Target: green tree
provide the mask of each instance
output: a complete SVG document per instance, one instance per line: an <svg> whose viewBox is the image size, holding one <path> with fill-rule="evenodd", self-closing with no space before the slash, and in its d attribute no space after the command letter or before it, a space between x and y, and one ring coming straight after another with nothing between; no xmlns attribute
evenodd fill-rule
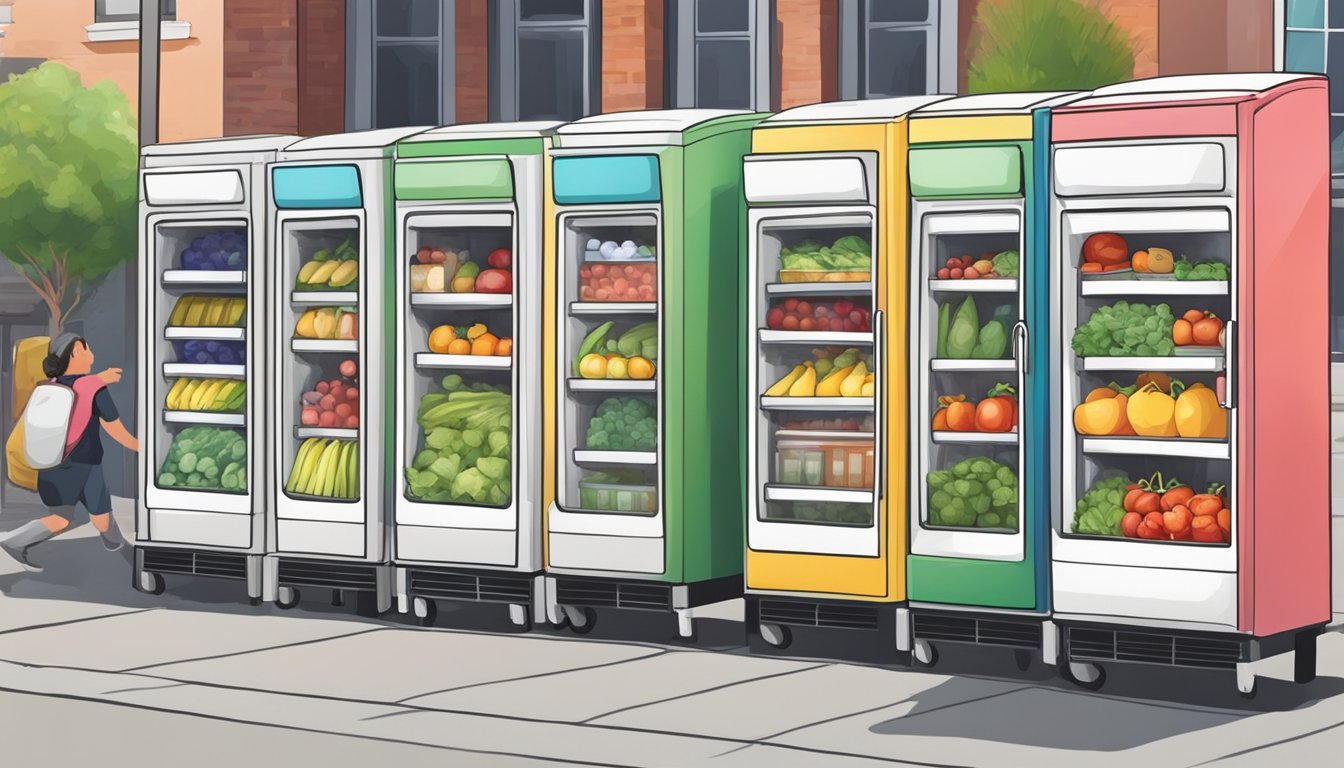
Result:
<svg viewBox="0 0 1344 768"><path fill-rule="evenodd" d="M972 55L967 69L967 86L970 93L1017 91L1090 90L1103 85L1130 79L1133 73L1134 55L1127 35L1099 9L1073 0L995 0L979 4L973 24L971 44Z"/></svg>
<svg viewBox="0 0 1344 768"><path fill-rule="evenodd" d="M0 252L15 266L49 310L51 335L56 335L81 300L87 287L136 256L137 198L137 136L135 119L126 96L109 80L86 88L76 72L58 63L47 62L0 85Z"/></svg>

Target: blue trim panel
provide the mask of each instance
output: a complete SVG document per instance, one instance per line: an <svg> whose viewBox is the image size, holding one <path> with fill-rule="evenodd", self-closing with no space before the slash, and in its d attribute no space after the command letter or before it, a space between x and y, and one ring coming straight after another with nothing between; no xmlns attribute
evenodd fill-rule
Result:
<svg viewBox="0 0 1344 768"><path fill-rule="evenodd" d="M556 157L553 162L552 185L555 204L562 205L628 203L655 203L661 201L659 164L657 155L637 155L588 156L580 157Z"/></svg>
<svg viewBox="0 0 1344 768"><path fill-rule="evenodd" d="M362 207L361 183L357 165L316 165L312 166L281 166L272 168L272 194L276 207L282 209L354 209Z"/></svg>
<svg viewBox="0 0 1344 768"><path fill-rule="evenodd" d="M1030 394L1034 406L1027 460L1033 471L1028 479L1026 502L1034 512L1030 533L1036 574L1036 608L1040 611L1051 611L1051 559L1049 543L1053 520L1051 485L1050 446L1054 436L1051 425L1054 414L1050 407L1050 342L1054 335L1049 327L1050 217L1049 213L1051 113L1048 108L1033 110L1033 130L1031 168L1025 205L1027 226L1025 237L1030 269L1023 272L1027 276L1026 299L1029 332Z"/></svg>

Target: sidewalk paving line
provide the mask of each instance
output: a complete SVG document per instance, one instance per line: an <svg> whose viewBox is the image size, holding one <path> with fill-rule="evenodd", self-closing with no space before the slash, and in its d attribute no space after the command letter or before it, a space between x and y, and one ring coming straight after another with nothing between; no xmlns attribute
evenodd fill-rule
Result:
<svg viewBox="0 0 1344 768"><path fill-rule="evenodd" d="M31 625L0 630L0 636L23 632L64 626L108 618L124 616L156 610L158 608L140 608L77 618L67 620Z"/></svg>
<svg viewBox="0 0 1344 768"><path fill-rule="evenodd" d="M279 650L314 645L385 631L384 627L373 627L366 629L345 634L297 641L207 656L190 658L166 662L161 662L122 669L121 672L135 672L182 664L194 664L262 653Z"/></svg>
<svg viewBox="0 0 1344 768"><path fill-rule="evenodd" d="M808 671L825 666L825 664L818 664L800 669L794 669L726 683L696 691L633 705L602 713L580 721L581 724L589 724L602 718L626 713L639 709L668 703L685 699L704 694L712 693L769 679L775 679Z"/></svg>
<svg viewBox="0 0 1344 768"><path fill-rule="evenodd" d="M557 670L496 680L475 683L428 692L398 700L398 703L406 703L433 696L510 683L539 680L549 677L584 671L608 668L661 657L671 652L668 648L663 651L646 655L569 669Z"/></svg>

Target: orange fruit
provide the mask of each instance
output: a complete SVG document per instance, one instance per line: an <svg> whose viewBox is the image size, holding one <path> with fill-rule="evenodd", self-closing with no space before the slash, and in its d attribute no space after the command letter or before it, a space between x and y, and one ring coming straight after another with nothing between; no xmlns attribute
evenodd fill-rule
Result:
<svg viewBox="0 0 1344 768"><path fill-rule="evenodd" d="M1194 343L1193 336L1193 329L1192 324L1187 320L1182 318L1175 321L1173 327L1173 341L1176 346L1186 346Z"/></svg>
<svg viewBox="0 0 1344 768"><path fill-rule="evenodd" d="M626 372L630 379L642 380L653 379L655 372L655 367L653 363L645 357L639 356L634 356L627 359Z"/></svg>
<svg viewBox="0 0 1344 768"><path fill-rule="evenodd" d="M580 362L579 369L581 378L594 379L605 378L607 367L607 359L601 355L593 353L585 356Z"/></svg>
<svg viewBox="0 0 1344 768"><path fill-rule="evenodd" d="M494 355L498 338L493 334L486 332L475 337L471 344L471 355Z"/></svg>
<svg viewBox="0 0 1344 768"><path fill-rule="evenodd" d="M511 338L503 338L498 341L495 348L495 356L508 356L511 354L513 342Z"/></svg>
<svg viewBox="0 0 1344 768"><path fill-rule="evenodd" d="M471 354L472 343L465 339L454 339L449 345L446 350L448 354L461 355L467 355Z"/></svg>
<svg viewBox="0 0 1344 768"><path fill-rule="evenodd" d="M453 327L449 325L441 325L434 328L429 335L428 340L428 347L430 352L442 354L448 352L449 346L455 339L455 332Z"/></svg>

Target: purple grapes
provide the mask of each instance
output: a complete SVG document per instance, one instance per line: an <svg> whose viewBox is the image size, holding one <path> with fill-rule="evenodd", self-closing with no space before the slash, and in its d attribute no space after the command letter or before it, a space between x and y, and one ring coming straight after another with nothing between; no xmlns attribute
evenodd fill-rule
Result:
<svg viewBox="0 0 1344 768"><path fill-rule="evenodd" d="M185 340L172 342L177 361L188 363L222 365L239 365L245 363L246 343L241 341Z"/></svg>
<svg viewBox="0 0 1344 768"><path fill-rule="evenodd" d="M182 269L215 271L230 270L244 270L247 266L248 244L245 229L232 229L209 233L195 238L179 255Z"/></svg>

